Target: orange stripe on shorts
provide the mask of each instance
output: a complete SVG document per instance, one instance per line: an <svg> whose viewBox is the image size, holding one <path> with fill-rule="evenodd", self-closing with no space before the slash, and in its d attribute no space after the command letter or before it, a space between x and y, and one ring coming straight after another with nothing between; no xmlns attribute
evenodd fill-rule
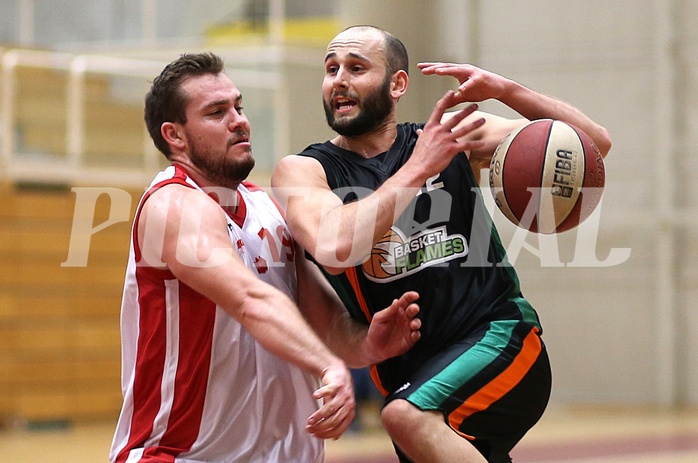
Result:
<svg viewBox="0 0 698 463"><path fill-rule="evenodd" d="M450 426L457 431L465 419L475 413L486 409L513 389L524 377L536 361L542 349L542 345L537 333L540 331L534 327L524 340L522 349L508 367L488 384L470 397L459 407L448 416ZM472 438L471 436L463 435L467 437Z"/></svg>

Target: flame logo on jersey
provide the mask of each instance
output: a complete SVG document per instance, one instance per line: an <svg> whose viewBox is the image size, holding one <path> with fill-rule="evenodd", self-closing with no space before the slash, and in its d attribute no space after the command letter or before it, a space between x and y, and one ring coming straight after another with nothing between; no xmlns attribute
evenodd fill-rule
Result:
<svg viewBox="0 0 698 463"><path fill-rule="evenodd" d="M398 279L417 272L427 267L446 262L467 255L468 247L465 237L459 234L449 235L445 226L424 231L407 238L399 229L393 226L374 246L367 260L363 262L362 269L365 276L370 280L376 282L386 282Z"/></svg>

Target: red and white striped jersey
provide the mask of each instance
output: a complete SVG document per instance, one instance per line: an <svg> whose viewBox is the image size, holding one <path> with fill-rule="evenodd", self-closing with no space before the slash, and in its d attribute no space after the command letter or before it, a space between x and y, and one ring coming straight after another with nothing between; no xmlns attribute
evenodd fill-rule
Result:
<svg viewBox="0 0 698 463"><path fill-rule="evenodd" d="M122 349L122 388L124 400L110 454L111 462L224 462L228 463L321 462L324 458L324 442L309 435L305 430L306 420L319 406L311 393L320 385L316 378L268 352L228 313L178 280L167 270L137 264L141 256L135 238L141 207L152 192L169 184L180 184L200 189L180 167L171 166L158 174L140 201L135 217L121 311ZM293 297L296 285L293 245L287 226L276 205L263 190L245 182L238 189L238 215L227 218L230 239L241 258L260 278Z"/></svg>

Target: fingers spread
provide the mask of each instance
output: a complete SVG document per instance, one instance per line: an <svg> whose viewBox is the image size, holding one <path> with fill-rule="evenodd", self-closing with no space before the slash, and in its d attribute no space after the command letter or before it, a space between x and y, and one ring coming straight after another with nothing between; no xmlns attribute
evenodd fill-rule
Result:
<svg viewBox="0 0 698 463"><path fill-rule="evenodd" d="M458 138L462 138L467 134L482 126L486 122L484 118L479 118L469 123L461 125L457 129L453 131L454 135Z"/></svg>
<svg viewBox="0 0 698 463"><path fill-rule="evenodd" d="M473 113L478 109L478 105L473 103L464 108L457 112L444 123L444 127L449 130L453 130L460 122Z"/></svg>
<svg viewBox="0 0 698 463"><path fill-rule="evenodd" d="M449 90L442 98L438 100L426 124L434 124L440 122L446 110L454 105L453 99L455 95L454 91Z"/></svg>
<svg viewBox="0 0 698 463"><path fill-rule="evenodd" d="M446 110L464 102L465 102L463 95L459 93L449 90L437 102L426 124L431 124L440 123ZM471 104L452 117L457 119L452 125L448 126L444 125L449 130L455 126L461 120L479 108L476 104Z"/></svg>

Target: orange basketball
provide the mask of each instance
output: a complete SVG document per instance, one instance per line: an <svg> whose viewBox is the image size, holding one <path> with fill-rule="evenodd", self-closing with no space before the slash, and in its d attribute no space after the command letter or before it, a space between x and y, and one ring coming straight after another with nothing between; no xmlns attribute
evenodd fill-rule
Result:
<svg viewBox="0 0 698 463"><path fill-rule="evenodd" d="M605 183L605 169L603 159L594 143L586 133L570 124L558 120L544 119L531 122L507 135L496 149L490 164L490 188L499 209L513 223L532 232L547 234L566 231L578 226L593 212L600 201Z"/></svg>

